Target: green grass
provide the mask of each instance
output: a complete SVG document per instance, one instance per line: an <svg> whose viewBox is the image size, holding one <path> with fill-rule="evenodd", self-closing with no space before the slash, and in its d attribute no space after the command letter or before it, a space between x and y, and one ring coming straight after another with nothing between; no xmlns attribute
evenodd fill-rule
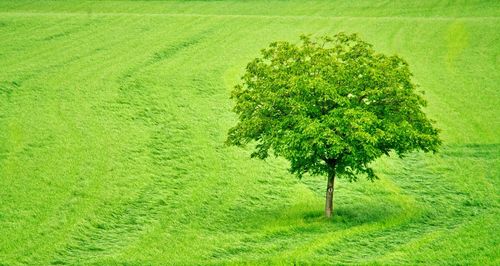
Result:
<svg viewBox="0 0 500 266"><path fill-rule="evenodd" d="M496 1L424 1L413 4L384 2L278 1L164 1L0 1L0 265L89 264L93 265L234 264L459 264L500 265L500 109L500 4ZM275 40L297 41L300 33L333 34L340 31L357 32L380 51L398 54L409 61L415 79L425 91L429 105L426 111L442 130L444 145L439 154L414 153L404 159L384 158L375 163L381 179L373 183L364 180L354 183L338 180L335 197L336 216L331 222L322 218L326 178L307 176L301 181L287 173L287 162L279 158L262 161L249 159L250 150L223 146L226 130L236 122L228 95L248 61L258 55L259 50Z"/></svg>

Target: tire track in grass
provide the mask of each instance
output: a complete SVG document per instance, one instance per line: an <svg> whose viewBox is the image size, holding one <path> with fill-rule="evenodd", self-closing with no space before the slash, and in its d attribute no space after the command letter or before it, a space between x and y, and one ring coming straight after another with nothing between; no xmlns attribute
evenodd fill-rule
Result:
<svg viewBox="0 0 500 266"><path fill-rule="evenodd" d="M350 225L349 218L347 218L347 223L334 219L334 222L325 224L326 221L320 222L316 226L323 227L320 232L316 232L309 238L299 244L294 246L287 250L276 253L273 259L279 261L282 257L289 258L291 262L307 262L312 254L316 253L329 255L333 253L323 251L333 243L342 243L349 242L354 236L354 238L389 228L395 228L407 223L420 212L414 207L415 199L410 196L401 194L399 188L386 179L382 179L378 182L383 182L385 188L392 194L391 202L397 203L402 210L394 216L390 216L382 220L375 222L367 222L362 221L358 224ZM345 214L339 209L337 212L340 219L344 219Z"/></svg>
<svg viewBox="0 0 500 266"><path fill-rule="evenodd" d="M441 235L451 232L463 224L475 219L483 214L495 209L493 203L484 203L488 206L468 206L469 194L461 191L459 187L453 186L453 177L445 176L450 170L447 163L429 162L429 159L417 154L409 156L401 162L402 170L394 170L407 178L393 178L394 185L399 187L402 195L414 197L413 207L422 211L392 226L387 226L350 238L346 241L334 244L316 251L315 256L321 261L335 261L341 263L360 263L378 261L382 263L387 263L386 259L391 259L388 263L413 263L406 260L407 256L389 256L385 254L394 254L410 243L427 243ZM460 160L469 156L489 158L493 155L494 148L482 147L455 147L446 147L442 154L448 160ZM349 249L352 245L357 245L355 250Z"/></svg>
<svg viewBox="0 0 500 266"><path fill-rule="evenodd" d="M377 218L378 222L354 221L350 221L349 215L340 209L337 212L339 216L331 223L319 217L310 217L313 219L308 222L296 222L276 228L265 234L251 235L244 239L238 246L216 251L212 255L219 263L223 262L234 261L243 263L252 260L259 263L267 264L274 261L279 262L285 257L289 263L300 262L305 262L309 261L309 256L315 252L325 248L334 242L349 241L346 239L379 231L386 228L394 228L406 223L413 217L417 216L420 211L414 208L414 201L413 197L402 195L399 188L386 179L382 179L385 189L398 197L390 202L397 203L402 210L394 216L390 216L384 219ZM258 246L252 245L252 243L258 244ZM254 255L259 253L259 257Z"/></svg>
<svg viewBox="0 0 500 266"><path fill-rule="evenodd" d="M277 235L273 234L273 240L283 238L284 242L275 247L267 245L262 250L258 248L260 260L255 257L256 248L246 244L242 244L238 247L214 253L214 258L221 262L231 261L235 258L246 258L240 262L251 260L245 257L246 254L255 254L251 257L257 262L264 263L277 262L287 257L290 263L303 262L330 263L334 261L340 263L360 263L372 261L387 262L388 258L385 254L392 254L411 243L426 243L470 221L467 214L459 214L447 209L459 209L463 208L462 204L468 205L467 195L459 191L457 187L453 187L451 178L444 175L450 170L447 163L441 163L431 162L417 153L399 162L399 166L389 172L390 176L407 176L408 178L389 179L385 178L378 181L383 183L383 187L391 192L391 201L403 206L399 215L389 217L379 222L359 225L352 227L348 225L336 224L345 228L331 228L326 224L317 223L319 232L302 232L300 225L285 228ZM442 156L448 159L472 158L493 158L498 145L478 146L474 145L470 147L451 147L442 152ZM494 200L489 203L489 207L485 208L479 204L477 208L466 211L474 213L474 217L479 217L484 213L497 210ZM302 240L292 246L293 240L287 239L294 235L294 231L300 231ZM410 263L397 256L390 256L390 263ZM258 243L266 243L264 239L259 240L251 239ZM355 250L348 248L354 245L358 246ZM491 186L487 186L491 190L495 189ZM303 228L311 228L310 224Z"/></svg>
<svg viewBox="0 0 500 266"><path fill-rule="evenodd" d="M155 224L160 213L169 213L175 216L176 212L175 199L181 191L189 185L182 177L187 173L188 161L182 160L189 157L192 149L188 146L182 145L190 134L187 127L172 115L172 111L165 107L165 103L160 102L154 97L153 84L135 77L142 71L175 56L180 52L187 50L198 44L210 35L214 28L208 28L174 45L165 48L153 54L151 59L134 68L123 76L120 88L120 95L116 102L115 107L107 110L130 110L129 115L122 117L132 123L139 123L152 129L149 144L144 148L127 150L129 163L137 163L136 159L145 156L149 157L150 170L147 174L151 181L141 189L138 195L132 200L115 209L110 213L101 217L89 218L76 229L72 241L53 259L52 264L80 263L87 262L107 256L117 255L122 249L135 240L146 230ZM183 227L181 218L177 226Z"/></svg>

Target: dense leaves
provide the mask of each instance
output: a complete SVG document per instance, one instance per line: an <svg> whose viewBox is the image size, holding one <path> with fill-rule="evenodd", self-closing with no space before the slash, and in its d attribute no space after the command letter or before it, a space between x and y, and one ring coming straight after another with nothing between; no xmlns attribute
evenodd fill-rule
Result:
<svg viewBox="0 0 500 266"><path fill-rule="evenodd" d="M302 35L299 45L286 42L274 42L266 49L262 50L262 56L249 63L240 85L235 86L231 96L236 102L234 110L239 116L239 123L229 130L227 144L242 145L255 141L256 148L252 156L264 159L272 152L289 160L291 164L291 172L301 177L305 172L315 175L335 173L354 181L358 174L366 174L369 179L377 178L368 164L379 157L392 151L401 156L412 150L435 151L440 143L438 133L421 108L427 104L416 90L417 86L412 81L408 63L398 56L388 56L375 52L371 45L361 40L358 36L341 33L334 36L314 39Z"/></svg>

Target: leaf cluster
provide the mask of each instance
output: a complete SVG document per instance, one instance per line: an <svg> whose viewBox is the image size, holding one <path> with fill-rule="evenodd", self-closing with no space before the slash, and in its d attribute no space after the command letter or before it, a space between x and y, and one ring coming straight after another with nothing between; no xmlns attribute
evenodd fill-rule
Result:
<svg viewBox="0 0 500 266"><path fill-rule="evenodd" d="M305 173L319 175L335 173L354 181L360 173L371 179L377 178L369 164L377 158L393 151L401 156L413 150L436 151L440 143L437 131L421 109L427 104L412 81L408 63L397 55L388 56L374 51L372 45L362 40L355 34L340 33L331 37L326 36L316 39L303 35L298 44L281 41L271 43L269 47L261 51L261 56L248 63L241 84L236 85L230 97L235 100L234 112L238 113L239 121L228 133L227 144L240 146L253 142L257 143L252 156L264 159L272 153L277 156L282 156L290 161L291 171L300 177Z"/></svg>

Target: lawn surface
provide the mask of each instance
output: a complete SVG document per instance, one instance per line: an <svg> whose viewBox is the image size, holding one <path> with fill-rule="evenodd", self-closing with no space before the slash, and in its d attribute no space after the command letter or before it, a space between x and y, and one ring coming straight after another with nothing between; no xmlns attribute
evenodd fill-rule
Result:
<svg viewBox="0 0 500 266"><path fill-rule="evenodd" d="M313 1L185 1L2 1L0 5L0 265L93 264L161 265L168 264L291 264L295 263L322 264L500 264L500 19L500 3L496 1L404 1L400 3L364 1ZM380 52L398 54L407 60L428 101L426 111L442 130L443 146L439 154L414 153L403 159L383 158L375 163L380 180L372 183L363 179L356 183L339 180L336 185L335 216L332 222L322 219L326 178L307 176L299 180L287 172L287 162L279 158L262 161L248 158L251 150L223 146L227 129L236 123L229 94L248 62L273 40L298 41L299 34L308 33L318 36L340 32L357 32Z"/></svg>

